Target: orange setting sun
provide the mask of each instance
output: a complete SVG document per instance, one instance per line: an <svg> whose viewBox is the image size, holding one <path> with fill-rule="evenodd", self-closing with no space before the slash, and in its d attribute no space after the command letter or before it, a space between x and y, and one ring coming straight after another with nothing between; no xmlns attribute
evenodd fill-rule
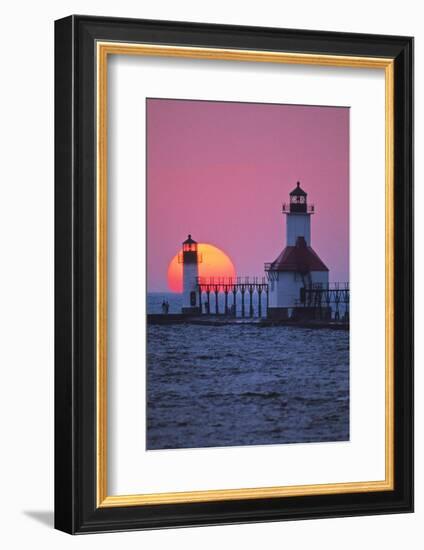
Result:
<svg viewBox="0 0 424 550"><path fill-rule="evenodd" d="M235 267L229 256L217 247L210 244L202 243L198 243L198 250L200 260L198 265L200 277L236 277ZM178 252L169 263L167 275L169 289L173 292L182 292L183 288L182 279L182 264L178 262Z"/></svg>

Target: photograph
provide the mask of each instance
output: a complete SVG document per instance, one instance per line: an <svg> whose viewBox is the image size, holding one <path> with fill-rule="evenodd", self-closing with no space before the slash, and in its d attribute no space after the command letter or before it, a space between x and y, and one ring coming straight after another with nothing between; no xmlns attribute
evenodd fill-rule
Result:
<svg viewBox="0 0 424 550"><path fill-rule="evenodd" d="M349 329L349 162L350 110L348 106L300 105L162 98L146 98L146 193L147 285L146 450L151 450L350 441Z"/></svg>
<svg viewBox="0 0 424 550"><path fill-rule="evenodd" d="M164 11L158 18L132 12L125 17L67 14L55 20L54 67L55 142L54 153L54 301L54 529L72 534L166 529L286 521L306 527L302 520L407 513L414 510L413 335L413 82L414 38L396 31L400 15L384 35L378 10L364 22L363 17L343 18L332 28L327 15L309 21L287 19L291 6L261 22L258 8L250 24L228 5L219 23L195 22L178 10L177 20ZM217 541L199 536L195 548ZM22 201L18 204L32 213L35 201ZM392 528L386 538L403 546ZM295 530L288 542L302 548ZM31 193L39 193L39 185L29 178ZM345 540L343 526L333 540ZM314 533L305 545L317 544Z"/></svg>

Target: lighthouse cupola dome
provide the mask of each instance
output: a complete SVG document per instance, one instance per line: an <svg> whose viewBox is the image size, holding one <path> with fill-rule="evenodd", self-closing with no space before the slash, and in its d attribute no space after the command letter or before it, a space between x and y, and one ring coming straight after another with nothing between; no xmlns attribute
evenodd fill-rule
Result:
<svg viewBox="0 0 424 550"><path fill-rule="evenodd" d="M300 182L298 181L295 189L290 192L290 212L305 213L307 212L307 194L300 186Z"/></svg>

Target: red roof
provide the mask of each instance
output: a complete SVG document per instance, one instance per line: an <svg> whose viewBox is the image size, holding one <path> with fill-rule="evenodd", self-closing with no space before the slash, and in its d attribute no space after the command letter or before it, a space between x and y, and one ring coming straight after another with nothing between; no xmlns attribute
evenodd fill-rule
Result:
<svg viewBox="0 0 424 550"><path fill-rule="evenodd" d="M269 270L274 271L285 271L305 273L313 271L329 271L326 266L312 248L306 244L304 237L297 237L296 246L287 246L281 253L273 263L269 266Z"/></svg>

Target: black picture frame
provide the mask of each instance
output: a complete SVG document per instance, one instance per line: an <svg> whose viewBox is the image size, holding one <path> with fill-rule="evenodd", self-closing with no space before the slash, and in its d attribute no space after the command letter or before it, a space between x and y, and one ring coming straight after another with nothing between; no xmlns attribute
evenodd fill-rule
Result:
<svg viewBox="0 0 424 550"><path fill-rule="evenodd" d="M407 512L413 511L413 39L409 37L234 26L82 16L73 15L55 22L55 528L72 534L124 530L239 523ZM395 317L394 340L394 491L385 491L140 506L96 507L96 306L96 160L95 45L98 40L307 53L341 56L386 57L395 60L394 97L394 274L395 282L394 305Z"/></svg>

